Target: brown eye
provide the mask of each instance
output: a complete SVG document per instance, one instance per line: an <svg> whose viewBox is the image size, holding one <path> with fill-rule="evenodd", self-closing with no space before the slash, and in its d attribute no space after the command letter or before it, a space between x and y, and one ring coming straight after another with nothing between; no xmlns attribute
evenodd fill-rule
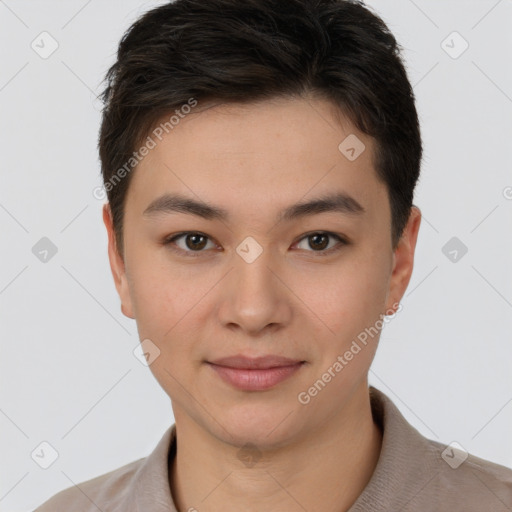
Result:
<svg viewBox="0 0 512 512"><path fill-rule="evenodd" d="M205 248L209 242L211 246L207 248L216 248L215 244L209 239L209 237L201 233L193 232L184 232L186 233L181 233L168 238L164 241L164 245L167 245L174 250L180 253L183 253L188 256L199 256L201 253L206 252Z"/></svg>
<svg viewBox="0 0 512 512"><path fill-rule="evenodd" d="M316 232L304 236L297 245L298 249L303 249L310 252L316 252L321 253L318 255L329 254L337 250L348 243L341 237L333 233L325 232ZM330 245L330 240L333 239L337 240L339 244ZM300 247L300 244L305 244L305 246Z"/></svg>
<svg viewBox="0 0 512 512"><path fill-rule="evenodd" d="M329 242L329 236L324 234L313 234L315 235L310 235L308 238L310 247L315 250L322 250L326 248L328 246Z"/></svg>
<svg viewBox="0 0 512 512"><path fill-rule="evenodd" d="M185 236L185 243L187 247L188 248L192 250L199 250L203 249L206 245L207 241L207 237L204 236L199 234L190 234Z"/></svg>

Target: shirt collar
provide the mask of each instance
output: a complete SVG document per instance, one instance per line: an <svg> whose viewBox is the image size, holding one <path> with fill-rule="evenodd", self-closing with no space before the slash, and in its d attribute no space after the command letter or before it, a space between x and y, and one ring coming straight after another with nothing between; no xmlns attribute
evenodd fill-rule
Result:
<svg viewBox="0 0 512 512"><path fill-rule="evenodd" d="M388 510L400 503L404 505L417 494L435 473L435 458L425 456L431 449L429 441L407 422L393 402L382 391L370 386L369 391L373 418L383 433L381 452L375 469L367 485L348 512L380 512ZM169 486L169 460L174 456L176 449L176 429L174 423L165 433L154 450L144 461L134 476L134 483L127 495L124 510L140 512L177 512Z"/></svg>
<svg viewBox="0 0 512 512"><path fill-rule="evenodd" d="M392 510L399 510L415 497L430 480L438 473L436 456L432 452L431 442L410 425L390 398L381 391L370 386L370 398L372 413L374 420L381 429L383 435L380 455L376 466L370 480L348 512L382 512Z"/></svg>

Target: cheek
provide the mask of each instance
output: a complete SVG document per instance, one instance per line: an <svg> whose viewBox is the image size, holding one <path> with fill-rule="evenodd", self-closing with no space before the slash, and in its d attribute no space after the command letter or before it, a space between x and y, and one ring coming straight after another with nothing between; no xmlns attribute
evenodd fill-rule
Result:
<svg viewBox="0 0 512 512"><path fill-rule="evenodd" d="M162 339L179 319L181 311L184 307L184 280L172 272L170 268L165 266L160 262L143 251L132 251L132 257L127 268L128 282L135 316L140 336L146 338L155 338L155 343Z"/></svg>
<svg viewBox="0 0 512 512"><path fill-rule="evenodd" d="M204 338L200 332L205 326L204 319L211 309L212 290L219 278L215 272L209 272L207 267L198 265L172 265L166 257L140 251L132 259L132 270L129 281L130 293L140 339L149 339L158 346L164 359L170 364L185 359L190 360L195 341Z"/></svg>
<svg viewBox="0 0 512 512"><path fill-rule="evenodd" d="M195 333L190 329L194 322L190 322L194 314L194 306L199 300L201 286L195 288L187 278L174 272L150 259L133 261L136 271L132 273L130 281L130 291L140 340L149 339L158 349L158 355L151 363L149 367L155 378L166 392L171 396L178 396L182 392L180 384L183 380L183 372L194 363L191 359L191 346L190 341L194 339Z"/></svg>
<svg viewBox="0 0 512 512"><path fill-rule="evenodd" d="M300 296L305 298L304 302L308 307L312 320L321 321L334 335L339 336L344 340L350 339L366 327L374 323L384 311L387 292L387 285L389 277L385 270L386 265L377 259L360 257L348 259L342 264L327 269L321 274L317 273L313 276L300 277Z"/></svg>

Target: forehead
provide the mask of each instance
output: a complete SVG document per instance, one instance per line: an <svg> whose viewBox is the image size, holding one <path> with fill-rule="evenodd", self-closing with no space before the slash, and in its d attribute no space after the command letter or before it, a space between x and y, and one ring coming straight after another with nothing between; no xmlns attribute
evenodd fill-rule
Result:
<svg viewBox="0 0 512 512"><path fill-rule="evenodd" d="M238 212L259 213L304 200L311 196L325 195L334 191L350 194L361 204L371 207L378 204L385 189L373 167L374 140L360 132L326 100L312 99L276 99L247 104L222 104L202 109L200 104L160 136L161 140L153 135L155 146L139 164L134 172L128 195L138 202L138 208L144 208L159 195L166 192L180 192L212 204L230 204ZM170 118L166 116L161 119L161 127Z"/></svg>
<svg viewBox="0 0 512 512"><path fill-rule="evenodd" d="M182 142L190 142L190 138L197 138L196 150L201 151L200 141L215 146L207 148L213 156L238 152L242 154L257 153L262 157L275 158L279 155L289 158L319 155L327 150L330 155L340 156L339 144L348 136L356 137L361 147L369 145L367 157L373 152L373 139L362 133L329 100L305 97L303 98L276 98L245 104L227 103L199 105L189 113L179 117L173 115L173 127L168 124L169 116L165 115L158 121L165 143L159 145L159 153L172 146L177 146Z"/></svg>

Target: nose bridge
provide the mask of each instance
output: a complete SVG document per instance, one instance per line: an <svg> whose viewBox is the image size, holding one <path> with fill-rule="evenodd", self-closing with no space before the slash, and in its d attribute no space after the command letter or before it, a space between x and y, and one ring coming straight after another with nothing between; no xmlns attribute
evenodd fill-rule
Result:
<svg viewBox="0 0 512 512"><path fill-rule="evenodd" d="M240 256L235 257L234 277L236 280L236 287L242 297L246 294L250 296L255 294L261 296L274 293L273 286L275 286L273 274L270 269L272 265L270 254L270 250L265 250L253 260L247 260Z"/></svg>
<svg viewBox="0 0 512 512"><path fill-rule="evenodd" d="M222 322L226 324L236 324L241 328L248 331L257 332L270 324L281 324L289 320L289 305L287 301L286 291L274 274L275 262L272 261L272 252L269 248L265 248L251 237L247 237L236 249L237 254L234 254L233 268L228 277L229 281L220 310Z"/></svg>
<svg viewBox="0 0 512 512"><path fill-rule="evenodd" d="M233 277L236 283L236 296L239 304L253 307L259 303L269 305L277 290L274 276L270 269L272 264L271 251L268 247L264 248L252 239L241 242L237 249L237 256L234 263L235 267Z"/></svg>

